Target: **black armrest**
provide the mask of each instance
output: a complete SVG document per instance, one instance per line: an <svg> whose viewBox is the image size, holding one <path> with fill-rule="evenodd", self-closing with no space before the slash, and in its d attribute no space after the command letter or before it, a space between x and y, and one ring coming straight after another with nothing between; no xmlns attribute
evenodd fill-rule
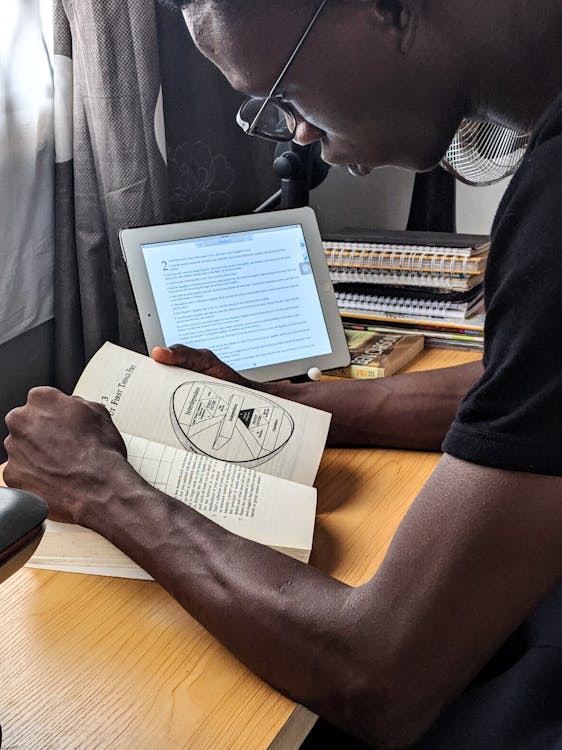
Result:
<svg viewBox="0 0 562 750"><path fill-rule="evenodd" d="M16 489L0 487L0 583L26 563L37 547L43 535L48 511L47 503L41 498L31 493Z"/></svg>

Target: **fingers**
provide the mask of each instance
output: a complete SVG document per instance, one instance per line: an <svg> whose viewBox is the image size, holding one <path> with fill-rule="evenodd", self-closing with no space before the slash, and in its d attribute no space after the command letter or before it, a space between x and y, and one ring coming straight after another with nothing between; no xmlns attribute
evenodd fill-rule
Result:
<svg viewBox="0 0 562 750"><path fill-rule="evenodd" d="M212 351L205 349L195 349L179 344L168 347L155 347L150 354L154 360L163 364L177 366L191 371L205 374L212 377L247 386L252 387L251 382L241 376L217 357Z"/></svg>
<svg viewBox="0 0 562 750"><path fill-rule="evenodd" d="M4 443L8 459L4 472L4 479L9 486L28 490L45 498L54 510L57 520L76 521L80 498L86 497L98 480L103 483L103 472L117 470L127 456L126 446L104 405L73 396L66 395L56 389L41 387L30 391L25 405L12 410L5 418L9 433Z"/></svg>
<svg viewBox="0 0 562 750"><path fill-rule="evenodd" d="M217 365L218 361L215 355L207 349L195 349L179 344L169 347L156 347L152 350L151 355L154 360L164 364L183 367L185 369L193 369L203 372Z"/></svg>
<svg viewBox="0 0 562 750"><path fill-rule="evenodd" d="M28 393L26 404L15 408L6 414L5 418L5 422L10 432L14 432L28 421L30 414L59 414L74 402L80 400L92 407L99 408L97 404L85 401L76 397L67 395L55 388L44 386L39 386L31 389Z"/></svg>
<svg viewBox="0 0 562 750"><path fill-rule="evenodd" d="M21 406L15 407L6 414L5 419L7 426L9 422L16 421L24 412L26 405L37 405L50 402L60 396L65 397L64 394L56 389L46 386L39 386L31 389L28 393L26 404Z"/></svg>
<svg viewBox="0 0 562 750"><path fill-rule="evenodd" d="M175 358L175 354L170 348L158 346L153 348L151 352L151 356L154 360L163 364L173 365L177 364Z"/></svg>
<svg viewBox="0 0 562 750"><path fill-rule="evenodd" d="M22 439L27 443L35 439L36 435L48 434L51 441L64 440L66 434L72 430L81 431L89 429L95 431L104 430L107 435L116 431L109 413L104 405L75 396L69 396L56 389L48 387L40 387L29 390L26 404L11 410L5 417L5 422L9 432L14 438ZM9 441L5 451L9 454L14 441ZM122 441L119 437L119 450L123 453Z"/></svg>

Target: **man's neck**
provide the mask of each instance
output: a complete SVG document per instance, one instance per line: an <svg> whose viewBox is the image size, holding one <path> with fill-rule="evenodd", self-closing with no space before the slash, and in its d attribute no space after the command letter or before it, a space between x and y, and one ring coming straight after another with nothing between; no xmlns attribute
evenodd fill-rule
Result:
<svg viewBox="0 0 562 750"><path fill-rule="evenodd" d="M531 131L544 110L560 90L562 63L562 9L560 0L546 0L542 2L522 0L507 0L496 4L496 16L486 18L486 30L480 29L483 35L481 55L477 63L477 89L474 94L475 110L476 115L502 124L523 132Z"/></svg>

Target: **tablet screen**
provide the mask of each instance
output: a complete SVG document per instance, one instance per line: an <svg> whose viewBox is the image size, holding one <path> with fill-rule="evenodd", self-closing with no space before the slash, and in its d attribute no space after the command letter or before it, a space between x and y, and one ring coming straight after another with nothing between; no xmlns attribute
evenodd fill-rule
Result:
<svg viewBox="0 0 562 750"><path fill-rule="evenodd" d="M192 347L210 349L237 371L329 354L332 350L302 226L295 224L177 240L140 244L165 344L183 343Z"/></svg>
<svg viewBox="0 0 562 750"><path fill-rule="evenodd" d="M349 361L349 353L315 214L309 207L172 224L120 229L119 236L148 352L155 346L180 344L212 350L226 363L247 377L259 382L306 375L312 367L319 370L345 366Z"/></svg>

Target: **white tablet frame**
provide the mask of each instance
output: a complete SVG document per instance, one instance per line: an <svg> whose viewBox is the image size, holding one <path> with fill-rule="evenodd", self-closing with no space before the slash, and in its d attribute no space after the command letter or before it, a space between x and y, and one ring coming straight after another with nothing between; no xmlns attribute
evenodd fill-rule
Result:
<svg viewBox="0 0 562 750"><path fill-rule="evenodd" d="M310 207L293 209L223 218L125 229L120 230L119 237L148 351L154 347L164 345L164 337L143 256L142 245L284 226L291 225L301 225L303 232L332 352L327 354L243 370L240 374L259 382L263 382L306 375L311 368L328 369L349 365L350 356L326 260L315 213Z"/></svg>

